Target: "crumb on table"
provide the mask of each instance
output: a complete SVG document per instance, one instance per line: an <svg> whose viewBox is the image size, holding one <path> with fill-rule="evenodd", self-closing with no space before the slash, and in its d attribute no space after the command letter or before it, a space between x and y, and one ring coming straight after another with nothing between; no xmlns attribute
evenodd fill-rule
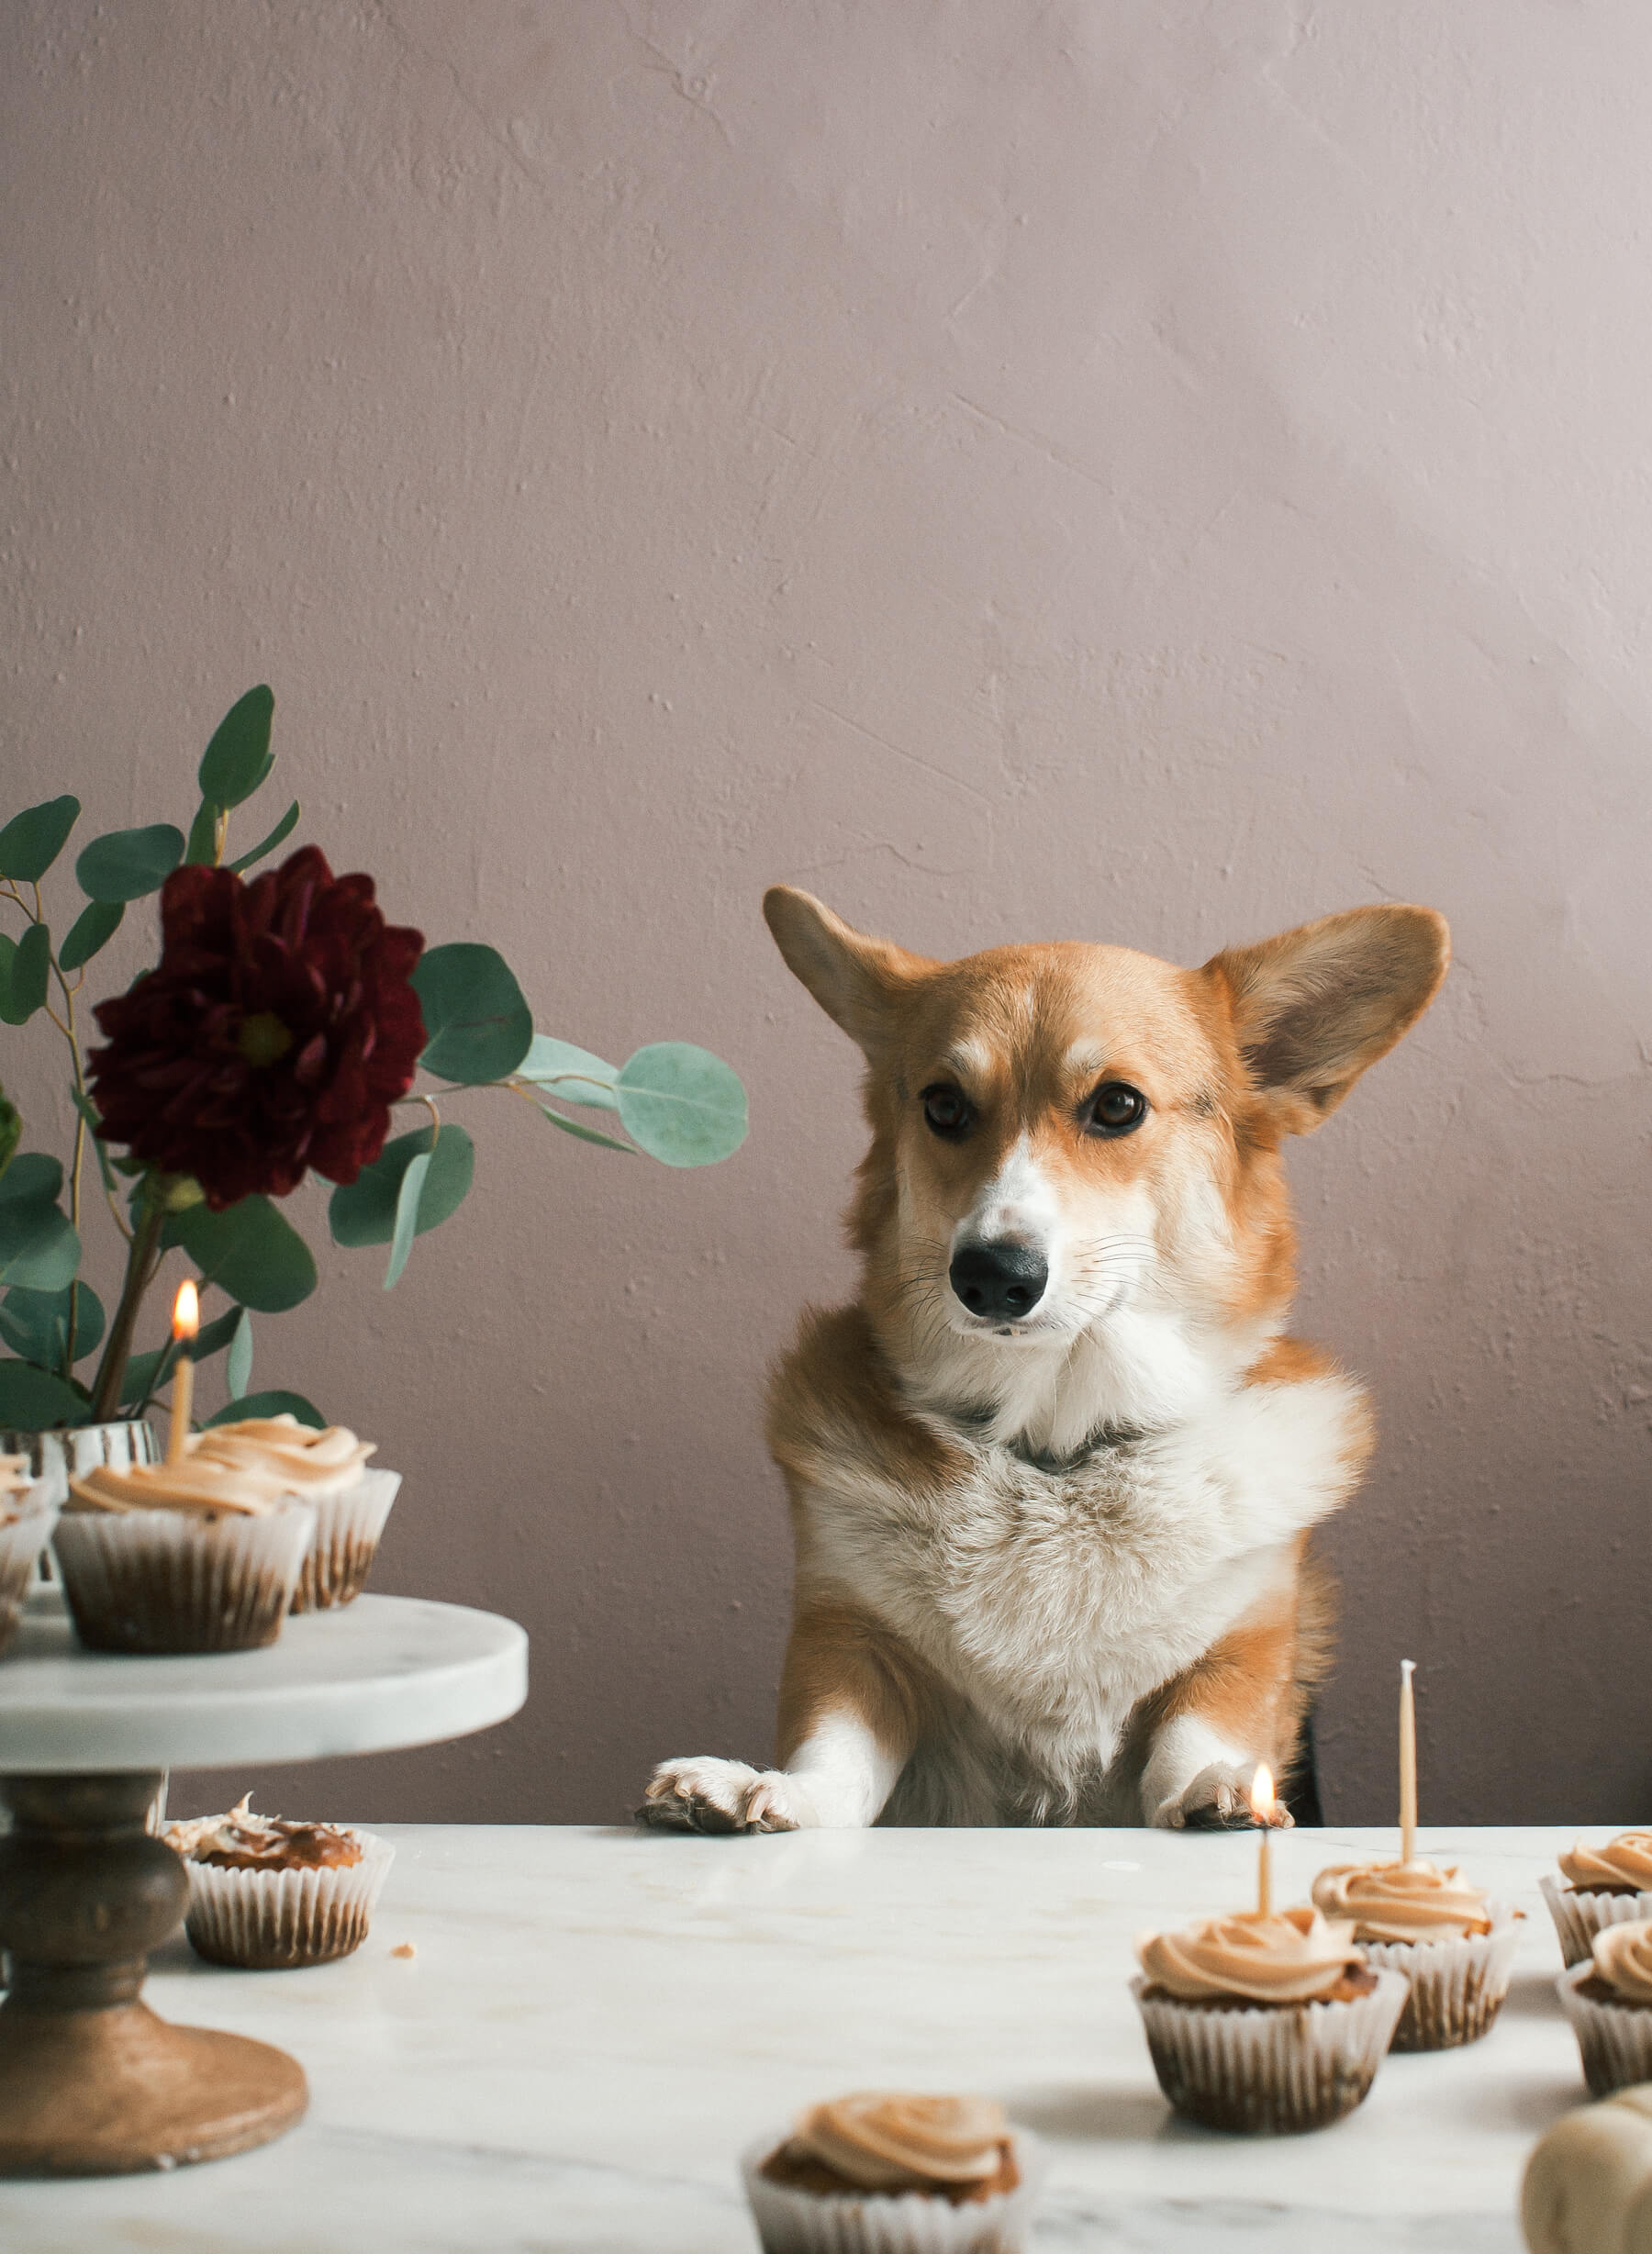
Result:
<svg viewBox="0 0 1652 2254"><path fill-rule="evenodd" d="M393 1958L403 1959L413 1959L417 1955L416 1946L410 1942L404 1942L392 1947L389 1953Z"/></svg>

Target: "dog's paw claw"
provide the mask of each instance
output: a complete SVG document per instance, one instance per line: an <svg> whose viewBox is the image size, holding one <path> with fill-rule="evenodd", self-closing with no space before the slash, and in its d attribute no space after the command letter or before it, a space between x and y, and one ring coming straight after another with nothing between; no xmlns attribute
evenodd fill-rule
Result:
<svg viewBox="0 0 1652 2254"><path fill-rule="evenodd" d="M707 1757L669 1761L660 1765L647 1787L643 1803L635 1813L637 1822L648 1828L719 1836L769 1833L798 1829L800 1819L786 1803L795 1793L791 1780L778 1771L761 1772L743 1763Z"/></svg>
<svg viewBox="0 0 1652 2254"><path fill-rule="evenodd" d="M1255 1770L1214 1762L1194 1778L1177 1796L1163 1802L1153 1817L1155 1827L1205 1831L1262 1828L1252 1811L1250 1798ZM1293 1819L1282 1802L1277 1802L1267 1828L1292 1828Z"/></svg>

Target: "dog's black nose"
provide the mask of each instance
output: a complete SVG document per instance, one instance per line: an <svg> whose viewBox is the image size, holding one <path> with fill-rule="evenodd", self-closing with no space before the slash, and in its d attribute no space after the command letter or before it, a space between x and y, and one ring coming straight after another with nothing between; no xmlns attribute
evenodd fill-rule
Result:
<svg viewBox="0 0 1652 2254"><path fill-rule="evenodd" d="M990 1320L1018 1322L1029 1315L1038 1303L1047 1284L1048 1266L1038 1252L1021 1244L1007 1241L996 1243L978 1242L962 1246L953 1258L948 1277L955 1296L973 1315Z"/></svg>

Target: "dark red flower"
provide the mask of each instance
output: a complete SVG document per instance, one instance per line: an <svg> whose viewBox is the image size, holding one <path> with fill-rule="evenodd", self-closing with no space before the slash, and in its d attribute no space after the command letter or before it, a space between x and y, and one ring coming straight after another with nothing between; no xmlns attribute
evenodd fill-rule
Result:
<svg viewBox="0 0 1652 2254"><path fill-rule="evenodd" d="M419 998L408 981L424 945L420 932L386 925L367 875L333 877L324 855L312 845L250 883L228 870L189 865L173 872L161 893L162 954L157 967L95 1012L108 1043L87 1060L104 1138L163 1171L195 1177L216 1210L254 1192L285 1196L311 1168L336 1183L349 1183L381 1153L389 1128L389 1103L407 1092L426 1038Z"/></svg>

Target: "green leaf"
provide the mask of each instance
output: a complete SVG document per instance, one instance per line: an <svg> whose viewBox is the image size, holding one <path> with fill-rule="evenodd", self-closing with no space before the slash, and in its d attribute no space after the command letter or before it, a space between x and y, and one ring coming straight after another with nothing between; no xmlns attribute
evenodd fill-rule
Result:
<svg viewBox="0 0 1652 2254"><path fill-rule="evenodd" d="M229 865L232 873L240 874L262 858L285 840L296 825L300 817L300 802L294 800L281 820L261 842L249 853Z"/></svg>
<svg viewBox="0 0 1652 2254"><path fill-rule="evenodd" d="M72 1289L76 1313L74 1352L76 1361L92 1352L100 1342L105 1327L105 1311L96 1294L86 1285L78 1281L69 1289L47 1292L13 1288L0 1301L0 1337L23 1359L55 1371L61 1366L66 1344Z"/></svg>
<svg viewBox="0 0 1652 2254"><path fill-rule="evenodd" d="M293 1391L274 1389L232 1400L204 1423L203 1430L245 1419L267 1419L290 1412L302 1423L318 1430L326 1430L327 1419L306 1398Z"/></svg>
<svg viewBox="0 0 1652 2254"><path fill-rule="evenodd" d="M562 1099L586 1107L618 1110L618 1100L615 1092L616 1068L586 1051L550 1036L535 1033L526 1056L515 1071L518 1078L544 1087Z"/></svg>
<svg viewBox="0 0 1652 2254"><path fill-rule="evenodd" d="M214 865L218 848L218 825L227 809L210 799L203 799L192 822L185 845L184 858L184 865Z"/></svg>
<svg viewBox="0 0 1652 2254"><path fill-rule="evenodd" d="M393 1288L406 1267L417 1230L420 1194L433 1159L429 1152L415 1154L406 1169L397 1195L391 1250L383 1286L386 1291Z"/></svg>
<svg viewBox="0 0 1652 2254"><path fill-rule="evenodd" d="M172 824L158 825L109 833L95 840L82 852L75 865L77 881L89 898L99 902L126 902L155 892L182 860L184 845L184 834Z"/></svg>
<svg viewBox="0 0 1652 2254"><path fill-rule="evenodd" d="M0 1089L0 1176L4 1176L14 1159L22 1132L22 1118L17 1108Z"/></svg>
<svg viewBox="0 0 1652 2254"><path fill-rule="evenodd" d="M504 1078L519 1067L532 1043L531 1015L514 976L494 948L475 943L455 943L425 951L410 979L421 1000L428 1043L419 1061L428 1070L455 1083L469 1085Z"/></svg>
<svg viewBox="0 0 1652 2254"><path fill-rule="evenodd" d="M97 1133L101 1120L89 1097L72 1086L69 1091L71 1099L88 1129L90 1145L95 1156L106 1193L111 1197L117 1195L117 1186L107 1148Z"/></svg>
<svg viewBox="0 0 1652 2254"><path fill-rule="evenodd" d="M43 1153L28 1153L16 1157L0 1179L0 1284L51 1292L67 1288L75 1278L80 1258L79 1235L56 1203L63 1181L61 1164Z"/></svg>
<svg viewBox="0 0 1652 2254"><path fill-rule="evenodd" d="M60 967L66 973L76 969L94 957L112 937L123 920L125 905L115 902L94 901L85 908L71 928L59 954Z"/></svg>
<svg viewBox="0 0 1652 2254"><path fill-rule="evenodd" d="M416 1234L426 1233L446 1221L463 1201L472 1187L474 1154L472 1139L464 1129L445 1122L432 1150L433 1129L428 1126L390 1141L375 1162L363 1169L355 1183L335 1189L329 1207L329 1226L335 1243L351 1248L394 1243L400 1196L407 1171L417 1157L429 1153L430 1161L420 1189Z"/></svg>
<svg viewBox="0 0 1652 2254"><path fill-rule="evenodd" d="M638 1155L634 1146L602 1133L584 1124L566 1118L544 1105L540 1105L542 1114L552 1124L575 1138L629 1155Z"/></svg>
<svg viewBox="0 0 1652 2254"><path fill-rule="evenodd" d="M229 1346L226 1368L226 1384L232 1399L244 1395L250 1387L253 1360L252 1325L251 1316L245 1309L237 1309L238 1323Z"/></svg>
<svg viewBox="0 0 1652 2254"><path fill-rule="evenodd" d="M0 876L37 883L54 862L66 841L82 808L75 798L66 795L34 807L13 818L0 831Z"/></svg>
<svg viewBox="0 0 1652 2254"><path fill-rule="evenodd" d="M23 1025L45 1003L50 965L50 944L49 928L43 921L31 922L21 941L14 943L6 935L0 935L0 1020L14 1025Z"/></svg>
<svg viewBox="0 0 1652 2254"><path fill-rule="evenodd" d="M738 1076L720 1057L689 1043L668 1043L649 1045L636 1052L622 1067L616 1082L620 1114L626 1130L643 1149L665 1164L682 1168L716 1163L729 1156L745 1139L748 1124L746 1094Z"/></svg>
<svg viewBox="0 0 1652 2254"><path fill-rule="evenodd" d="M82 1390L61 1378L24 1361L0 1360L0 1426L17 1431L41 1431L62 1425L84 1423L89 1419L89 1400Z"/></svg>
<svg viewBox="0 0 1652 2254"><path fill-rule="evenodd" d="M273 691L262 684L249 691L233 705L216 731L199 764L197 781L203 798L227 809L239 805L256 791L269 773L274 760L269 747L273 704Z"/></svg>
<svg viewBox="0 0 1652 2254"><path fill-rule="evenodd" d="M163 1347L130 1356L123 1381L121 1406L137 1405L162 1389L171 1380L179 1356L180 1341L170 1339ZM198 1364L232 1345L244 1317L244 1310L238 1306L201 1328L192 1348L191 1358Z"/></svg>
<svg viewBox="0 0 1652 2254"><path fill-rule="evenodd" d="M0 1182L0 1208L14 1202L55 1202L61 1196L64 1181L64 1170L61 1162L48 1154L30 1151L17 1157Z"/></svg>
<svg viewBox="0 0 1652 2254"><path fill-rule="evenodd" d="M268 1198L255 1193L218 1213L203 1203L169 1217L163 1232L162 1245L182 1245L205 1278L241 1305L263 1312L284 1312L307 1298L317 1286L317 1267L307 1246Z"/></svg>

